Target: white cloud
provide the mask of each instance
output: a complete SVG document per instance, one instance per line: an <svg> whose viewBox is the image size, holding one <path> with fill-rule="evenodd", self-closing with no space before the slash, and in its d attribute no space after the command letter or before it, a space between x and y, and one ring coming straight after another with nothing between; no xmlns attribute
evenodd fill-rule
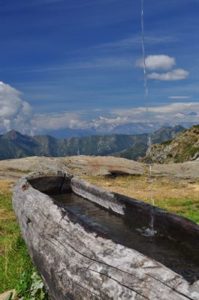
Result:
<svg viewBox="0 0 199 300"><path fill-rule="evenodd" d="M151 55L147 56L145 60L146 68L151 71L156 70L168 70L175 66L176 62L175 63L175 58L171 57L167 55L161 54L163 55ZM144 64L143 59L136 61L136 65L143 68Z"/></svg>
<svg viewBox="0 0 199 300"><path fill-rule="evenodd" d="M154 71L159 71L150 73L147 74L148 79L154 80L167 81L173 81L182 80L186 79L189 75L188 71L181 68L172 69L175 65L176 63L175 58L164 54L160 55L150 55L146 57L145 62L146 68L149 72ZM144 63L143 59L139 59L136 63L136 66L143 68L144 67Z"/></svg>
<svg viewBox="0 0 199 300"><path fill-rule="evenodd" d="M84 127L85 129L86 125L85 121L81 120L81 114L74 112L65 112L61 113L57 113L43 114L38 114L33 116L32 123L33 131L35 132L40 130L54 130L68 128L73 129L80 128Z"/></svg>
<svg viewBox="0 0 199 300"><path fill-rule="evenodd" d="M182 96L178 95L180 96L177 95L175 96L170 96L167 98L175 100L190 99L192 97L190 96Z"/></svg>
<svg viewBox="0 0 199 300"><path fill-rule="evenodd" d="M84 116L85 111L75 112L69 112L35 115L32 123L35 132L41 129L45 131L46 130L54 130L67 128L74 129L88 129L95 128L99 132L111 132L111 130L120 125L131 124L137 124L135 123L143 124L148 123L155 124L160 126L165 124L169 124L174 125L182 122L193 122L198 123L199 119L199 103L188 102L180 103L178 102L167 105L148 107L146 110L146 107L137 107L126 109L116 109L105 113L104 115L99 109L99 115L94 118L83 119L82 116ZM92 110L89 114L92 115Z"/></svg>
<svg viewBox="0 0 199 300"><path fill-rule="evenodd" d="M32 114L30 105L22 99L19 91L7 84L0 82L0 104L1 108L0 113L0 131L3 132L13 129L18 130L23 133L34 133L45 132L45 130L55 130L67 128L74 129L89 129L94 128L99 131L104 131L108 132L120 125L140 123L147 123L163 125L166 123L173 124L184 122L199 122L199 103L191 102L177 102L166 105L162 105L150 107L147 108L142 106L125 109L115 109L104 112L100 110L88 111L78 111L54 113ZM184 96L170 96L178 98Z"/></svg>
<svg viewBox="0 0 199 300"><path fill-rule="evenodd" d="M7 131L14 128L20 130L21 132L25 132L29 130L30 130L29 121L31 114L31 109L30 105L26 102L22 100L20 92L14 88L9 85L2 82L0 82L0 108L1 106L0 113L0 131Z"/></svg>
<svg viewBox="0 0 199 300"><path fill-rule="evenodd" d="M181 119L183 115L183 122L192 122L199 123L199 103L191 102L179 102L166 105L149 107L148 108L144 107L140 107L129 109L112 110L112 114L116 117L120 116L123 121L127 123L132 123L137 122L141 123L152 122L158 122L159 124L170 123L170 124L174 123L174 124L182 121Z"/></svg>
<svg viewBox="0 0 199 300"><path fill-rule="evenodd" d="M183 80L187 78L189 74L189 72L183 69L174 69L174 70L164 73L158 73L154 72L150 74L147 75L148 79L156 80L167 81L172 81Z"/></svg>

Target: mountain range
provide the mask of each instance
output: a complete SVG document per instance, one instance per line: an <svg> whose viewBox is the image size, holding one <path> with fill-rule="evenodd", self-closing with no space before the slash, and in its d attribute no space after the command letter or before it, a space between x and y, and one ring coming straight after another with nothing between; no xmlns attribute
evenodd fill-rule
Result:
<svg viewBox="0 0 199 300"><path fill-rule="evenodd" d="M51 156L53 157L79 155L112 155L134 159L142 157L146 154L149 135L149 133L133 135L122 134L100 135L94 135L83 137L75 137L62 139L58 139L48 135L44 135L32 136L24 135L14 130L12 130L0 136L0 159L4 159L17 158L29 156ZM165 127L158 130L151 134L152 143L159 143L167 141L173 138L178 133L185 129L181 126L176 126L174 127Z"/></svg>
<svg viewBox="0 0 199 300"><path fill-rule="evenodd" d="M89 124L87 128L78 128L74 129L70 128L56 129L47 129L40 131L39 135L49 135L61 139L65 138L78 137L83 137L96 135L100 136L117 134L126 135L135 135L147 133L151 134L161 128L166 128L176 126L173 124L165 123L164 125L160 125L160 123L151 121L152 122L139 122L120 124L116 125L111 122L106 122L98 124L93 123ZM186 128L186 129L191 127L197 123L193 122L186 122L182 120L179 125L182 127Z"/></svg>

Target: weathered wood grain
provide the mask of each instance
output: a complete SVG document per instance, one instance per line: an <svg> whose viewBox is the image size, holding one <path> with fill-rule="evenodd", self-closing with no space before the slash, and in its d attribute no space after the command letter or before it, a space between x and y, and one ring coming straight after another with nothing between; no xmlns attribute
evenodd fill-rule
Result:
<svg viewBox="0 0 199 300"><path fill-rule="evenodd" d="M46 181L41 174L39 176L35 174L28 178L24 178L19 181L14 190L13 197L13 204L21 229L24 238L26 242L31 256L43 278L50 295L53 300L77 299L102 299L107 300L111 299L154 300L185 300L190 299L195 300L199 300L199 281L191 285L179 275L157 262L134 250L115 243L110 239L98 235L78 222L72 214L62 208L57 206L49 196L34 188L29 182L32 177L36 178L40 177L40 185L45 184L45 191L51 188L56 189L52 182L58 182L58 191L60 188L60 182L65 185L65 191L71 188L77 193L87 197L96 202L97 201L106 208L110 208L120 214L125 214L126 206L128 202L123 200L117 201L114 194L108 193L95 187L91 186L77 178L71 180L71 176L65 176L65 181L60 181L63 177L63 174L51 174L51 178ZM35 187L38 187L38 181L35 181Z"/></svg>

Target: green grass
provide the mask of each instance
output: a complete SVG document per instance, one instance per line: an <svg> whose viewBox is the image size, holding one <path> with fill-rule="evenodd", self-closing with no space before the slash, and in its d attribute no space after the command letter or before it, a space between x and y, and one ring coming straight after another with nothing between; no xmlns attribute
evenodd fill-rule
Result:
<svg viewBox="0 0 199 300"><path fill-rule="evenodd" d="M19 228L12 210L11 197L10 193L4 194L0 194L0 271L0 292L7 290L16 288L20 280L21 274L27 269L32 270L32 264L30 259L28 255L26 247L20 235Z"/></svg>
<svg viewBox="0 0 199 300"><path fill-rule="evenodd" d="M191 198L176 199L174 198L166 198L168 199L160 200L156 200L156 206L157 206L168 211L175 213L179 215L187 218L193 221L194 222L199 224L199 201L191 199Z"/></svg>
<svg viewBox="0 0 199 300"><path fill-rule="evenodd" d="M7 192L1 192L0 195L0 294L7 290L15 289L20 297L24 296L23 297L24 300L38 300L47 299L44 290L41 280L38 276L34 268L30 258L28 254L26 246L20 234L20 230L15 217L12 207L11 194ZM37 285L34 283L38 283Z"/></svg>

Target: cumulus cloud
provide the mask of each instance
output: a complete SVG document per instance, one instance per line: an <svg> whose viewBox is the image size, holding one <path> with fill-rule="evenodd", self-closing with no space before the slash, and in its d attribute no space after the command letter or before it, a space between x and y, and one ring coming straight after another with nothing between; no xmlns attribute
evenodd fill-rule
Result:
<svg viewBox="0 0 199 300"><path fill-rule="evenodd" d="M29 122L31 114L31 106L25 101L21 98L21 93L17 90L9 85L2 82L0 82L0 108L1 106L0 113L0 131L7 131L14 128L21 131L22 132L26 132L30 130L30 122Z"/></svg>
<svg viewBox="0 0 199 300"><path fill-rule="evenodd" d="M155 72L148 74L148 79L156 80L167 81L172 81L183 80L187 78L189 74L189 72L183 69L174 69L174 70L167 72L163 73L159 73Z"/></svg>
<svg viewBox="0 0 199 300"><path fill-rule="evenodd" d="M146 57L145 62L146 68L148 71L147 77L152 80L169 81L173 81L182 80L186 79L189 75L189 72L181 68L179 68L173 69L173 68L176 64L175 58L164 54L160 55L150 55ZM144 67L144 63L143 59L136 61L137 66L142 68ZM152 72L152 71L156 71L157 72Z"/></svg>
<svg viewBox="0 0 199 300"><path fill-rule="evenodd" d="M151 71L156 70L168 70L175 66L176 62L175 63L175 58L171 57L167 55L161 54L163 55L150 55L146 57L145 62L146 68ZM139 67L143 67L144 65L143 59L139 60L138 60L136 64Z"/></svg>

